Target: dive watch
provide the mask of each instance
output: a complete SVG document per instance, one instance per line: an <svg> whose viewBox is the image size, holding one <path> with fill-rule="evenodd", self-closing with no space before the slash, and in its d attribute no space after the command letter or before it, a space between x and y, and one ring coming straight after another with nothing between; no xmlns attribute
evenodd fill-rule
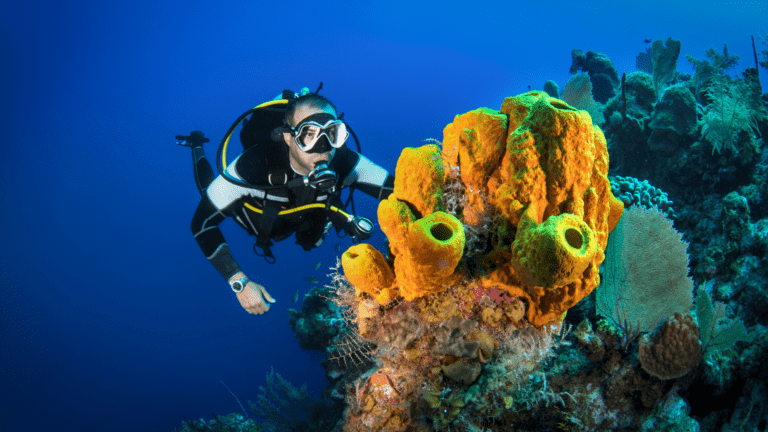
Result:
<svg viewBox="0 0 768 432"><path fill-rule="evenodd" d="M249 280L245 277L241 277L230 282L230 285L232 289L235 293L239 293L243 290Z"/></svg>

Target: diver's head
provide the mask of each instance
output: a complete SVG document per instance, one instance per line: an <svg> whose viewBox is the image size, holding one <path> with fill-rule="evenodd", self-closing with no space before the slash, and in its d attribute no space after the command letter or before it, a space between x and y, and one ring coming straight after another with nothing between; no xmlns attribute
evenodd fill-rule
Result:
<svg viewBox="0 0 768 432"><path fill-rule="evenodd" d="M336 109L328 99L322 96L311 93L289 102L286 108L285 121L285 126L283 130L283 139L288 147L291 164L294 170L300 174L306 175L320 164L330 162L335 154L336 148L340 148L349 136L344 121L338 120Z"/></svg>

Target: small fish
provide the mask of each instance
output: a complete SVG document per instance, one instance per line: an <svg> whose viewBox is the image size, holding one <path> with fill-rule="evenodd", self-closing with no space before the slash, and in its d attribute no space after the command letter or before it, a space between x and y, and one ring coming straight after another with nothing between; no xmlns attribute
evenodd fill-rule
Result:
<svg viewBox="0 0 768 432"><path fill-rule="evenodd" d="M313 284L318 284L319 282L319 280L317 278L313 277L304 277L305 280Z"/></svg>
<svg viewBox="0 0 768 432"><path fill-rule="evenodd" d="M528 87L528 90L531 90L531 85L526 86Z"/></svg>
<svg viewBox="0 0 768 432"><path fill-rule="evenodd" d="M319 269L321 265L321 261L318 261L314 266L314 270L318 270Z"/></svg>
<svg viewBox="0 0 768 432"><path fill-rule="evenodd" d="M653 41L650 39L644 39L644 43L650 43Z"/></svg>
<svg viewBox="0 0 768 432"><path fill-rule="evenodd" d="M335 250L336 252L340 252L342 248L340 243L336 243L335 246Z"/></svg>
<svg viewBox="0 0 768 432"><path fill-rule="evenodd" d="M299 290L296 290L292 297L294 305L298 300Z"/></svg>

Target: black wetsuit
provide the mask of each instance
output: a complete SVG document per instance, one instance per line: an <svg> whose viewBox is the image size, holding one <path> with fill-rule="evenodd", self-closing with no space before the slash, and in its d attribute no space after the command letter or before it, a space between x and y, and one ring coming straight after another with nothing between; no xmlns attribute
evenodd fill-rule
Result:
<svg viewBox="0 0 768 432"><path fill-rule="evenodd" d="M289 209L313 203L328 203L341 208L339 193L330 195L307 186L295 188L257 189L241 187L220 176L214 178L213 170L205 158L202 147L194 147L192 151L195 170L195 180L202 197L192 220L191 229L199 246L212 265L228 280L241 270L230 254L225 240L218 226L226 217L231 217L250 234L258 237L259 232L269 231L268 240L280 241L295 233L297 243L307 250L319 245L332 224L340 230L344 219L336 213L322 208L301 211L278 217L270 224L263 224L262 215L248 207L263 209L268 205L279 204L281 209ZM257 146L244 151L226 170L230 176L252 185L282 185L297 177L302 177L290 167L287 145L276 143L266 152ZM335 154L328 166L337 173L336 190L352 187L380 200L388 197L393 190L394 177L385 170L361 155L344 146L336 150Z"/></svg>

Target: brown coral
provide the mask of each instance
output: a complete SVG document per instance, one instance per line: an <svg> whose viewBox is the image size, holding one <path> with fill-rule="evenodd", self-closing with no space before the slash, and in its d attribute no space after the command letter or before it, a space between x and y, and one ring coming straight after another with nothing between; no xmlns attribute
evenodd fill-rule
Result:
<svg viewBox="0 0 768 432"><path fill-rule="evenodd" d="M675 313L673 317L665 322L652 338L645 336L640 340L639 354L640 364L645 371L658 378L666 380L683 376L697 366L701 358L701 347L699 343L699 329L690 314Z"/></svg>

